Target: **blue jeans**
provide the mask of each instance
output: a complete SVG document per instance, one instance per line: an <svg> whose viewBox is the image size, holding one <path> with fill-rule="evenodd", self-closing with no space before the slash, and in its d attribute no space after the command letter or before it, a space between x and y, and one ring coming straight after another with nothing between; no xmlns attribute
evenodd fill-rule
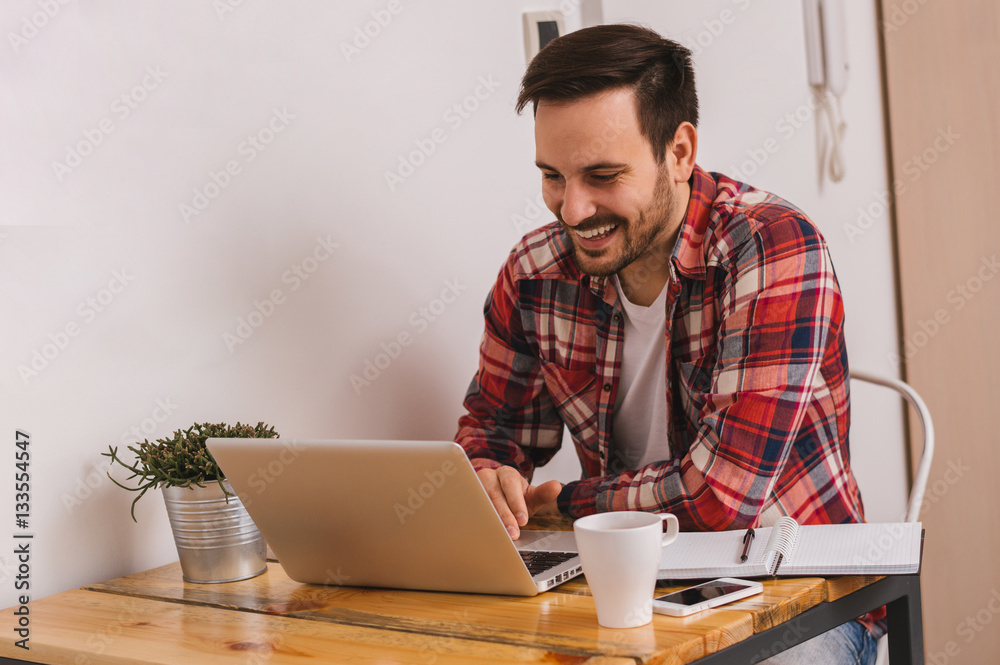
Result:
<svg viewBox="0 0 1000 665"><path fill-rule="evenodd" d="M855 621L849 622L759 662L768 665L874 665L876 658L877 642L865 627Z"/></svg>

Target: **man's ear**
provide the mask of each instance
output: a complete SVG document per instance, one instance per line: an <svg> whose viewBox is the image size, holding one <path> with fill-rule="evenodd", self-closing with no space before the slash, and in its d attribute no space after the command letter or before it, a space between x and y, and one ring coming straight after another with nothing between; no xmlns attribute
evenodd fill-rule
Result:
<svg viewBox="0 0 1000 665"><path fill-rule="evenodd" d="M670 171L673 175L676 182L688 182L695 166L697 150L697 130L690 122L684 121L678 127L671 142L666 147L665 159L669 162Z"/></svg>

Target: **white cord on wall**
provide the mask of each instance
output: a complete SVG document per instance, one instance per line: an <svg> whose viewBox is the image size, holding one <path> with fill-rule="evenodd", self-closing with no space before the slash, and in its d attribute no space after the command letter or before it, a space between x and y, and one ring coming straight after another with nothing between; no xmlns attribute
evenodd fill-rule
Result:
<svg viewBox="0 0 1000 665"><path fill-rule="evenodd" d="M843 156L843 137L846 130L846 124L843 120L840 104L840 98L835 96L828 90L824 89L821 93L822 105L827 121L827 130L821 143L821 156L820 160L821 168L828 169L831 182L839 182L843 179L845 172L845 166Z"/></svg>

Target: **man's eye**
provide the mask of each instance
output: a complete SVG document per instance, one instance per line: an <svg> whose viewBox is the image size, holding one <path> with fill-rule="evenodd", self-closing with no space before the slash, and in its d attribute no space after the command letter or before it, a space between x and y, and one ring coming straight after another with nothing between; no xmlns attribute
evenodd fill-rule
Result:
<svg viewBox="0 0 1000 665"><path fill-rule="evenodd" d="M592 178L597 181L603 183L608 183L612 182L617 179L620 173L614 173L612 174L592 174Z"/></svg>
<svg viewBox="0 0 1000 665"><path fill-rule="evenodd" d="M555 181L561 178L560 174L554 173L543 172L542 174L543 180Z"/></svg>

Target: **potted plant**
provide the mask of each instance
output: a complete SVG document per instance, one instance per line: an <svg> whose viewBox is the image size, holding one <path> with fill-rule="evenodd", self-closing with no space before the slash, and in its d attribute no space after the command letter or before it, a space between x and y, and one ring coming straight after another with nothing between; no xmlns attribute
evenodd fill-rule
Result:
<svg viewBox="0 0 1000 665"><path fill-rule="evenodd" d="M136 455L135 463L129 464L118 455L117 448L110 446L104 456L131 472L124 484L107 475L118 487L138 493L132 503L131 514L135 522L134 506L147 491L161 487L177 549L184 579L193 582L223 582L249 578L266 571L266 543L204 443L209 437L273 438L278 436L273 427L261 422L254 426L238 423L234 427L224 423L196 423L187 429L175 431L171 437L151 442L147 440L127 448Z"/></svg>

